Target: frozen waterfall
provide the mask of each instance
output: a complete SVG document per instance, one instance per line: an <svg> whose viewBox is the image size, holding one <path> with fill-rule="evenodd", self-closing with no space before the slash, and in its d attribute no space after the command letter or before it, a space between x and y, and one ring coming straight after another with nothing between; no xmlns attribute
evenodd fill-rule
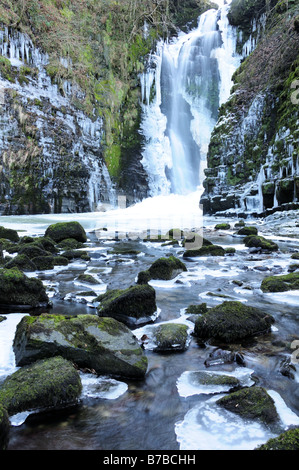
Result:
<svg viewBox="0 0 299 470"><path fill-rule="evenodd" d="M145 139L142 162L148 174L151 196L173 194L185 195L198 191L203 180L203 172L206 167L206 159L211 133L216 123L219 106L228 99L232 83L231 78L233 73L240 64L241 57L235 53L237 34L234 28L230 26L227 17L229 5L225 4L218 9L209 10L199 17L198 27L187 34L181 32L177 38L170 42L161 41L158 45L156 53L151 55L146 72L141 75L143 115L141 131Z"/></svg>

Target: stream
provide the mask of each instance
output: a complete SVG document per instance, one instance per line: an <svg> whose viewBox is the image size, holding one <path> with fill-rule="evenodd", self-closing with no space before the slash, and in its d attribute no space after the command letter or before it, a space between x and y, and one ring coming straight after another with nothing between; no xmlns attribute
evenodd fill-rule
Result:
<svg viewBox="0 0 299 470"><path fill-rule="evenodd" d="M135 329L134 334L139 339L145 334L150 337L151 329L161 322L174 321L187 324L192 332L192 323L184 310L191 304L206 302L209 308L227 300L239 300L271 314L275 320L271 333L234 346L234 351L243 354L245 363L242 367L236 361L224 363L216 362L207 367L204 361L219 348L211 343L201 344L190 334L190 342L187 351L164 354L153 352L150 343L144 345L149 365L145 379L141 381L122 381L81 372L83 390L79 406L57 413L37 413L11 417L10 450L191 450L251 450L293 425L299 425L298 366L293 379L282 375L280 369L282 361L290 358L290 349L285 347L298 339L299 290L275 294L264 294L260 289L261 280L268 275L287 273L292 252L299 250L298 229L296 225L296 214L281 213L266 223L262 220L246 220L258 227L259 232L278 243L280 251L269 254L250 253L233 228L238 218L225 219L231 224L232 230L214 231L215 224L224 221L217 217L203 217L204 236L214 243L237 249L235 254L218 257L183 259L188 270L170 281L149 281L156 291L159 316L155 322ZM96 274L101 282L95 286L99 293L107 289L124 288L134 284L138 273L151 265L155 259L172 254L181 259L184 251L181 246L163 246L159 243L137 239L136 234L137 225L143 223L137 215L143 213L146 202L122 213L127 215L122 219L120 210L95 214L1 217L0 224L12 228L23 227L19 234L43 234L49 224L59 220L78 220L86 229L89 239L84 249L91 257L90 261L76 260L66 267L29 274L38 277L44 282L53 303L52 313L72 315L96 312L89 297L75 297L76 293L89 288L76 283L76 277L83 272ZM194 381L194 372L203 370L234 375L246 386L254 384L255 379L274 399L281 421L274 431L254 421L245 420L216 406L215 401L227 391L221 388L200 385ZM11 312L0 326L0 381L15 370L12 344L15 327L25 313ZM108 230L114 215L123 230L130 229L129 213L135 214L134 237L115 240ZM134 250L135 254L114 253L115 248ZM98 232L102 236L97 240L95 229L106 226L107 230ZM170 221L164 218L162 222L162 234L166 226L170 227ZM127 219L128 227L120 224Z"/></svg>

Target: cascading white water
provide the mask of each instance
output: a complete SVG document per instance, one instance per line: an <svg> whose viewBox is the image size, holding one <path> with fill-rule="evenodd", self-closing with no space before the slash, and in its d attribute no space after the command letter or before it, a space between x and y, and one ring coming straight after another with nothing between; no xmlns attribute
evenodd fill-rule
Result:
<svg viewBox="0 0 299 470"><path fill-rule="evenodd" d="M150 58L148 70L141 76L143 107L144 117L141 130L145 138L145 144L142 162L148 174L151 196L171 194L187 195L199 189L203 179L210 136L216 123L219 105L228 99L232 83L231 78L233 73L240 64L241 57L236 54L237 32L229 25L227 17L229 7L228 3L217 10L213 9L206 12L199 18L198 28L187 34L182 33L172 42L160 42L155 55ZM153 88L155 92L152 100Z"/></svg>

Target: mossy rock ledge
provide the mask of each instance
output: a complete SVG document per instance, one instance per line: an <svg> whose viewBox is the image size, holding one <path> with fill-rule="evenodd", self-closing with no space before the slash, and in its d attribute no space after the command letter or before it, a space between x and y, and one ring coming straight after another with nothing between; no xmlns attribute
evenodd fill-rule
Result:
<svg viewBox="0 0 299 470"><path fill-rule="evenodd" d="M111 290L97 297L95 301L100 303L97 307L97 312L100 317L110 317L114 318L130 327L133 327L148 323L154 320L157 316L156 293L154 288L146 284L132 286L125 290L118 289Z"/></svg>
<svg viewBox="0 0 299 470"><path fill-rule="evenodd" d="M17 326L13 346L17 366L24 366L41 359L56 356L61 356L75 363L78 367L94 369L99 374L109 375L119 377L143 378L147 369L147 360L135 336L125 325L112 318L100 318L96 315L88 315L68 316L49 314L44 314L38 317L25 316Z"/></svg>
<svg viewBox="0 0 299 470"><path fill-rule="evenodd" d="M87 238L85 230L80 223L73 221L75 222L63 222L50 225L46 230L45 235L53 240L57 243L67 239L73 239L79 242L83 243L87 241Z"/></svg>
<svg viewBox="0 0 299 470"><path fill-rule="evenodd" d="M294 272L286 275L276 276L270 276L265 278L262 282L261 286L261 290L266 293L273 292L273 293L278 292L285 292L291 290L299 290L299 273Z"/></svg>
<svg viewBox="0 0 299 470"><path fill-rule="evenodd" d="M38 361L33 364L21 368L6 378L0 387L0 402L5 408L10 416L22 412L27 411L53 409L59 409L76 405L81 394L82 386L80 376L78 371L71 362L61 357L55 357Z"/></svg>
<svg viewBox="0 0 299 470"><path fill-rule="evenodd" d="M247 387L238 391L229 394L219 399L216 404L224 408L229 411L237 414L243 418L246 419L258 420L264 424L269 425L275 423L280 419L276 409L274 401L270 396L265 389L261 387L254 386L252 387Z"/></svg>
<svg viewBox="0 0 299 470"><path fill-rule="evenodd" d="M0 272L0 304L2 308L19 306L23 310L33 308L46 307L50 306L49 298L46 293L46 290L41 280L27 277L26 275L17 268L3 269Z"/></svg>
<svg viewBox="0 0 299 470"><path fill-rule="evenodd" d="M208 312L195 319L194 336L203 339L213 339L225 343L234 343L250 337L270 332L271 326L274 322L274 318L270 315L256 308L245 305L238 301L226 301L221 304L208 310Z"/></svg>
<svg viewBox="0 0 299 470"><path fill-rule="evenodd" d="M175 278L179 274L187 271L186 265L180 260L173 256L169 256L171 257L165 258L165 257L157 259L150 267L147 271L143 271L139 273L137 281L138 284L143 284L147 283L151 279L167 280L171 280Z"/></svg>
<svg viewBox="0 0 299 470"><path fill-rule="evenodd" d="M183 351L187 349L188 345L188 327L183 324L170 323L166 323L157 326L154 330L153 337L154 337L155 345L154 351L159 352L164 352Z"/></svg>
<svg viewBox="0 0 299 470"><path fill-rule="evenodd" d="M5 408L0 404L0 450L6 450L9 440L10 423L8 414Z"/></svg>

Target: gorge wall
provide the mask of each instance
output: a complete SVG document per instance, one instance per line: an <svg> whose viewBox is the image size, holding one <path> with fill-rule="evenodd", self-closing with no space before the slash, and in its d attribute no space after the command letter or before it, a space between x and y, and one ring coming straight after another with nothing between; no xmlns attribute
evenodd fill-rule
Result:
<svg viewBox="0 0 299 470"><path fill-rule="evenodd" d="M141 92L139 75L143 70L147 54L154 49L157 40L176 33L177 25L185 26L211 5L207 0L157 0L102 0L73 1L67 0L3 0L0 7L0 214L11 214L62 212L83 212L101 209L102 204L114 204L118 193L125 194L129 203L147 196L147 175L141 163L142 136L139 132L141 116Z"/></svg>
<svg viewBox="0 0 299 470"><path fill-rule="evenodd" d="M148 176L142 164L143 135L140 131L142 118L142 94L140 78L145 69L150 52L154 51L158 41L176 35L178 28L186 32L197 25L199 15L215 5L207 0L85 0L3 0L0 6L0 214L101 211L103 205L114 205L118 194L125 194L129 204L149 195ZM232 0L229 19L237 34L236 53L244 58L234 77L234 85L229 100L220 107L217 123L213 131L208 151L204 185L205 190L201 200L205 213L222 213L227 210L256 213L297 206L299 195L298 141L299 68L298 50L299 38L298 0Z"/></svg>
<svg viewBox="0 0 299 470"><path fill-rule="evenodd" d="M297 1L233 0L229 15L230 23L236 26L238 31L237 51L245 57L233 77L234 85L229 100L220 108L218 121L213 131L208 152L208 167L205 171L204 192L201 201L205 213L219 213L223 214L227 211L235 213L267 214L277 210L297 208L299 199L299 165L298 160L299 124L299 6Z"/></svg>

